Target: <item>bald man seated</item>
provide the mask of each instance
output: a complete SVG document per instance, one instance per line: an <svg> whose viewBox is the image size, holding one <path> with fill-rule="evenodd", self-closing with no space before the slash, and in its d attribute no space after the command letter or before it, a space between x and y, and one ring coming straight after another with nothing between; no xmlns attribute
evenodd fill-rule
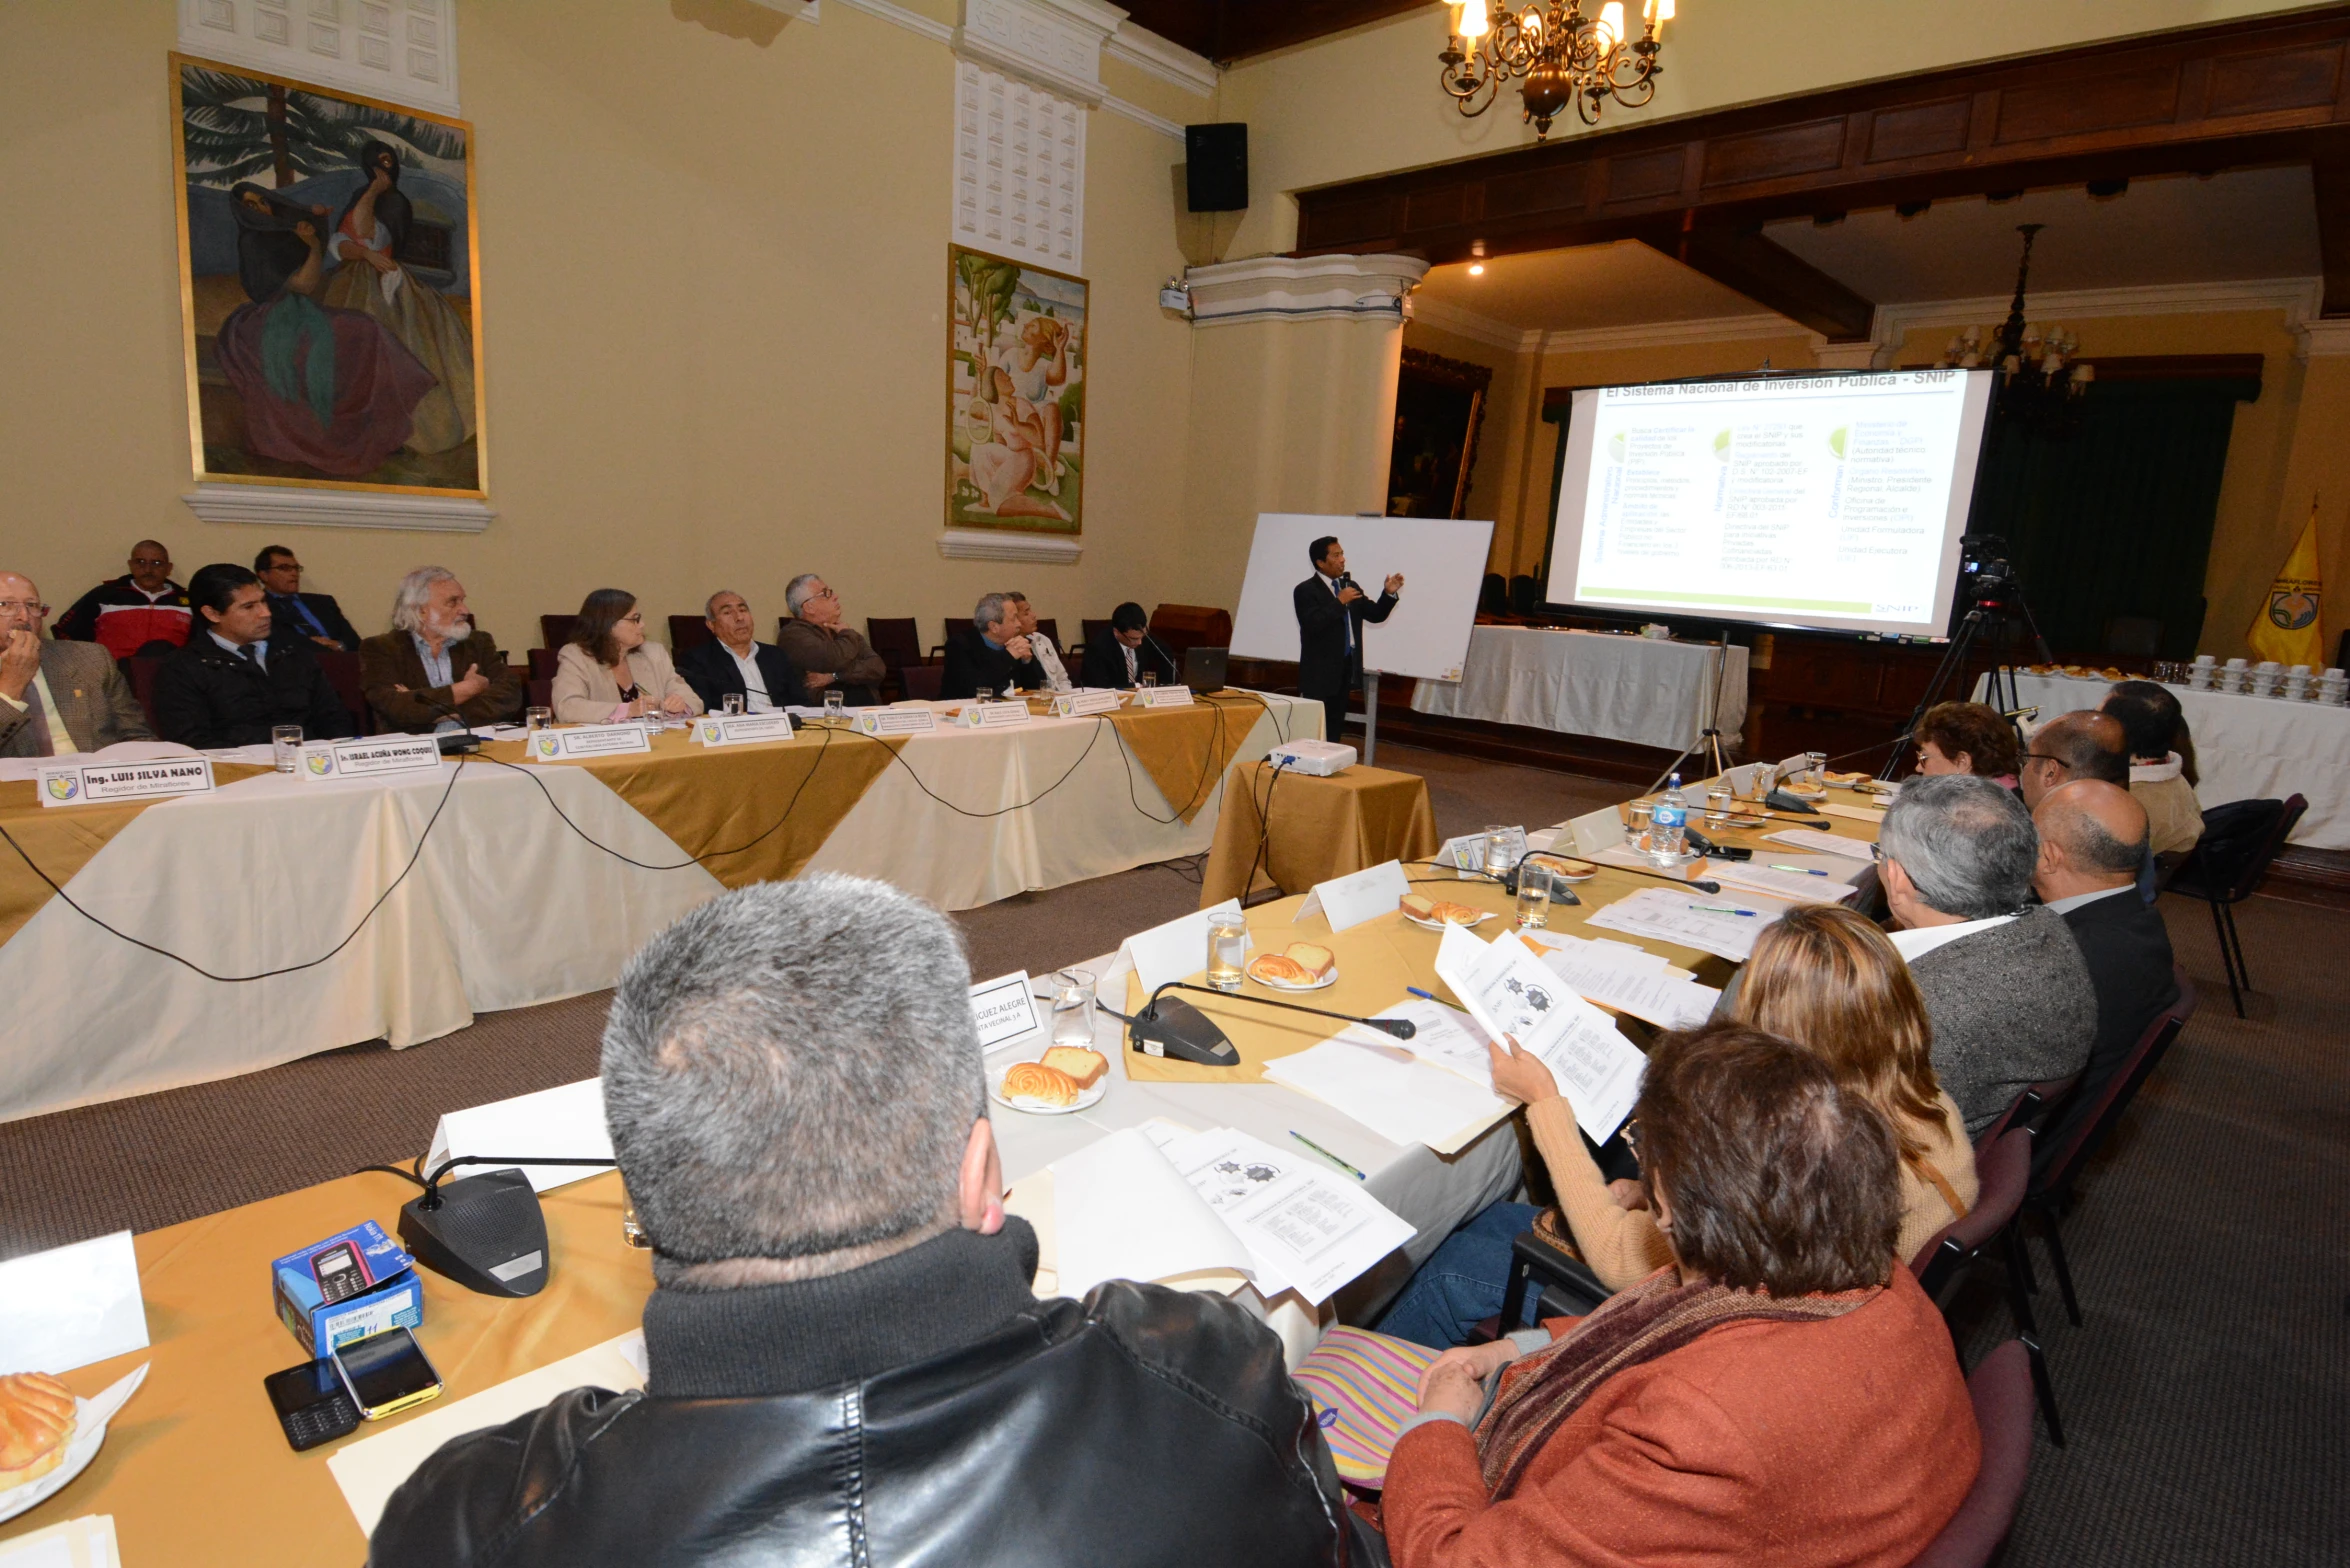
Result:
<svg viewBox="0 0 2350 1568"><path fill-rule="evenodd" d="M2097 1026L2094 1042L2078 1087L2035 1143L2037 1157L2052 1159L2093 1112L2097 1098L2152 1021L2178 998L2171 945L2160 913L2137 896L2136 881L2146 854L2149 817L2127 788L2101 780L2077 780L2045 791L2032 815L2041 840L2033 887L2045 905L2063 918L2080 948L2096 997Z"/></svg>
<svg viewBox="0 0 2350 1568"><path fill-rule="evenodd" d="M2128 749L2122 725L2113 716L2094 710L2078 710L2057 716L2032 733L2026 747L2018 777L2024 805L2035 810L2044 794L2066 783L2087 778L2126 787L2129 779Z"/></svg>
<svg viewBox="0 0 2350 1568"><path fill-rule="evenodd" d="M32 580L20 574L0 571L0 757L40 757L97 750L119 741L154 739L138 702L109 652L98 644L47 639L40 635L49 610Z"/></svg>

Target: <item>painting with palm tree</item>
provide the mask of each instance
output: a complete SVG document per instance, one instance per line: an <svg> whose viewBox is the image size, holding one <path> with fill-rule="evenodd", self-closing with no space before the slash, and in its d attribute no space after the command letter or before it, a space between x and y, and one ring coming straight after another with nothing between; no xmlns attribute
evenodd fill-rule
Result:
<svg viewBox="0 0 2350 1568"><path fill-rule="evenodd" d="M485 495L471 125L235 67L174 55L170 73L182 200L179 231L194 468L202 479Z"/></svg>
<svg viewBox="0 0 2350 1568"><path fill-rule="evenodd" d="M1086 284L1083 280L958 246L950 245L948 526L1076 535L1082 524Z"/></svg>

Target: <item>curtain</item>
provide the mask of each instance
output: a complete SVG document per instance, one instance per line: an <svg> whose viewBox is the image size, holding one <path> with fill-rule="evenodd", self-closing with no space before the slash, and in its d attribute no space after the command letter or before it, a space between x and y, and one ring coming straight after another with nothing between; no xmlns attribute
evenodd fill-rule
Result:
<svg viewBox="0 0 2350 1568"><path fill-rule="evenodd" d="M1993 417L1972 509L1970 531L2002 536L2039 629L2060 657L2102 656L2110 623L2119 616L2160 621L2159 656L2176 660L2194 656L2204 614L2203 587L2235 406L2259 397L2257 378L2202 378L2097 381L2088 391L2082 427L2072 438L2048 439Z"/></svg>

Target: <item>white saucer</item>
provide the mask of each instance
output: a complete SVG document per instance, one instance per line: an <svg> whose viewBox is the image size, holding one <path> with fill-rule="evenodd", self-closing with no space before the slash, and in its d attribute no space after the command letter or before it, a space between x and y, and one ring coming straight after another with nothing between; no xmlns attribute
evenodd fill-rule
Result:
<svg viewBox="0 0 2350 1568"><path fill-rule="evenodd" d="M1274 990L1298 992L1321 990L1334 984L1340 975L1335 963L1328 972L1319 979L1303 984L1298 984L1265 978L1254 973L1255 958L1244 971L1250 980ZM1279 955L1258 955L1262 957Z"/></svg>
<svg viewBox="0 0 2350 1568"><path fill-rule="evenodd" d="M1449 926L1459 926L1465 929L1472 929L1483 924L1488 919L1499 918L1493 911L1481 911L1475 921L1459 922L1421 919L1408 911L1399 909L1398 913L1408 922L1423 929L1440 933Z"/></svg>

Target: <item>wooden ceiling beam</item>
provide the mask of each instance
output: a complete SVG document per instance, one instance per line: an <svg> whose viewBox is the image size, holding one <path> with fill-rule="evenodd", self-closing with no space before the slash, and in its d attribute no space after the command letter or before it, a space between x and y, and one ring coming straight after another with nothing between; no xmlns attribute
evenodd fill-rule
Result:
<svg viewBox="0 0 2350 1568"><path fill-rule="evenodd" d="M1644 242L1719 283L1832 341L1855 342L1870 338L1874 319L1874 303L1753 229L1700 226L1692 222L1668 234L1642 234Z"/></svg>

